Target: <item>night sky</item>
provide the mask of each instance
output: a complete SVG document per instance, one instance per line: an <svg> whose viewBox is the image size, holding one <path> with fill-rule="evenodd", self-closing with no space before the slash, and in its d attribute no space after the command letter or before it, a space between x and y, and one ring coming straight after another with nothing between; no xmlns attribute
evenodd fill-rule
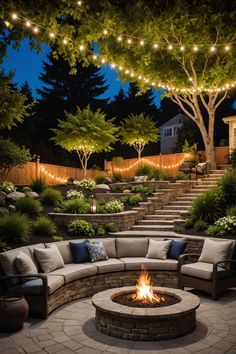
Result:
<svg viewBox="0 0 236 354"><path fill-rule="evenodd" d="M36 89L41 87L42 83L39 79L39 75L42 71L42 62L46 60L46 56L50 49L46 44L42 46L43 51L40 54L35 51L32 51L29 46L28 41L26 39L22 41L22 44L19 50L15 50L9 46L8 50L8 54L4 62L1 66L6 72L13 71L15 72L14 82L20 87L25 81L28 81L29 85L32 90L32 94L36 99L37 97ZM128 84L123 85L121 81L117 79L118 75L115 71L103 66L101 70L104 74L107 81L110 86L108 90L100 98L113 98L115 94L117 94L120 88L123 87L126 93L128 88ZM158 107L160 106L160 94L157 92L155 92L155 102Z"/></svg>

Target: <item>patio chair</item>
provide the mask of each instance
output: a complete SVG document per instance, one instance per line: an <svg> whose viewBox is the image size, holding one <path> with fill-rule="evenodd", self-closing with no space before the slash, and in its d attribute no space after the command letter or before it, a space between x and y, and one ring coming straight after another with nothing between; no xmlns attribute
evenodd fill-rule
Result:
<svg viewBox="0 0 236 354"><path fill-rule="evenodd" d="M209 175L209 161L205 161L207 162L198 163L196 166L191 169L191 173L196 173L196 177L198 175L201 175L206 176L204 175Z"/></svg>
<svg viewBox="0 0 236 354"><path fill-rule="evenodd" d="M214 240L206 239L203 246L202 253L200 254L188 253L190 254L184 254L179 257L178 282L178 287L183 290L185 287L194 288L205 292L211 294L212 299L216 300L221 292L225 290L236 286L236 268L235 245L235 241ZM192 263L188 263L189 260Z"/></svg>

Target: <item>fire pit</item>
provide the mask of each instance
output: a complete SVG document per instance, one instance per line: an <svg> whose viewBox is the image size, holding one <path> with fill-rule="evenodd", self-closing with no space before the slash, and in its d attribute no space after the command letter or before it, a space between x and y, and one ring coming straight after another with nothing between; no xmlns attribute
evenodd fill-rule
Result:
<svg viewBox="0 0 236 354"><path fill-rule="evenodd" d="M169 339L182 336L193 331L196 326L196 309L200 306L200 301L198 297L190 293L176 289L157 287L152 287L150 278L146 272L142 272L138 280L136 287L126 287L111 289L101 292L93 296L92 302L96 310L96 314L95 318L97 329L106 334L111 336L125 339L145 341Z"/></svg>

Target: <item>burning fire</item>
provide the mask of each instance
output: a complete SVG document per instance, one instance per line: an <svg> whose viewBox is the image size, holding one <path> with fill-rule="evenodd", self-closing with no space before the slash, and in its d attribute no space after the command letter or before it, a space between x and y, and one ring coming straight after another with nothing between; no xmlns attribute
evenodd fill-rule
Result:
<svg viewBox="0 0 236 354"><path fill-rule="evenodd" d="M152 281L147 271L142 270L139 276L136 287L136 294L133 295L132 298L135 301L141 301L144 303L152 303L157 302L159 303L165 301L164 297L160 296L159 296L155 293L154 292L152 288Z"/></svg>

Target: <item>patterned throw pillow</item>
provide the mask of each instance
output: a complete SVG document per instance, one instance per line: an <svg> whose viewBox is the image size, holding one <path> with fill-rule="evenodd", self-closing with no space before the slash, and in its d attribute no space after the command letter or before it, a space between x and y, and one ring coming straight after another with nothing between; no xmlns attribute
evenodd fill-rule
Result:
<svg viewBox="0 0 236 354"><path fill-rule="evenodd" d="M107 260L108 258L104 245L101 243L88 243L87 246L89 253L91 261L92 262Z"/></svg>

